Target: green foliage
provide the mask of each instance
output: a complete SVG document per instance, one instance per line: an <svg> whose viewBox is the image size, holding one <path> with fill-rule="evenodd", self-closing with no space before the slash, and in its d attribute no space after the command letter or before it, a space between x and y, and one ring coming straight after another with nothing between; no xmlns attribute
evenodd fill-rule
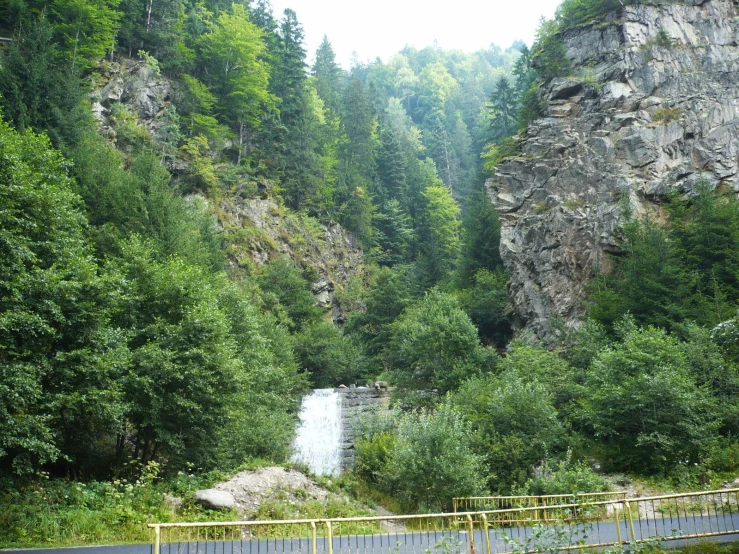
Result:
<svg viewBox="0 0 739 554"><path fill-rule="evenodd" d="M116 10L121 0L56 0L49 2L32 1L28 3L32 11L45 7L56 41L60 47L60 53L64 60L64 64L72 70L89 67L93 59L102 57L113 47L115 36L118 30L121 13Z"/></svg>
<svg viewBox="0 0 739 554"><path fill-rule="evenodd" d="M425 390L438 389L443 392L457 389L465 379L490 370L495 356L481 347L475 326L461 308L457 299L453 296L434 289L421 300L407 309L391 326L391 338L384 359L392 377L400 386Z"/></svg>
<svg viewBox="0 0 739 554"><path fill-rule="evenodd" d="M291 330L299 330L311 324L321 320L321 311L315 304L315 300L310 290L309 284L303 277L295 264L288 258L283 257L272 260L263 266L262 274L258 276L257 280L264 293L264 303L272 311L282 315L282 319Z"/></svg>
<svg viewBox="0 0 739 554"><path fill-rule="evenodd" d="M373 220L374 228L373 233L374 239L377 244L377 249L373 252L373 256L380 265L393 265L407 261L409 247L414 237L413 227L411 219L403 210L397 199L391 199L384 204L379 212L375 214Z"/></svg>
<svg viewBox="0 0 739 554"><path fill-rule="evenodd" d="M631 313L640 325L654 325L671 329L690 319L702 325L713 326L732 317L734 305L739 298L737 250L736 246L739 242L739 201L731 195L724 196L704 185L698 188L698 194L687 203L676 196L668 205L669 225L663 226L649 219L628 221L623 228L624 238L621 247L624 256L614 260L614 271L608 276L600 278L592 286L590 315L602 323L610 327L626 312Z"/></svg>
<svg viewBox="0 0 739 554"><path fill-rule="evenodd" d="M451 407L444 406L434 413L411 413L400 416L391 452L381 473L381 485L385 490L392 491L405 510L438 512L450 509L452 497L480 495L485 489L481 477L481 458L472 451L472 432L468 423Z"/></svg>
<svg viewBox="0 0 739 554"><path fill-rule="evenodd" d="M208 84L219 100L220 107L236 132L238 139L238 151L237 164L240 163L246 147L247 128L257 128L264 112L274 108L275 100L268 90L269 66L264 60L265 49L261 30L249 21L244 5L233 4L229 13L225 12L218 17L212 31L201 38L200 42L203 63L212 70L208 72Z"/></svg>
<svg viewBox="0 0 739 554"><path fill-rule="evenodd" d="M611 490L609 484L602 476L597 474L585 463L581 461L572 461L571 452L567 451L565 458L556 463L546 458L540 467L535 468L534 477L528 480L523 488L517 490L516 494L539 495L574 494L600 492Z"/></svg>
<svg viewBox="0 0 739 554"><path fill-rule="evenodd" d="M48 547L151 542L151 531L146 525L152 521L164 522L181 521L227 521L238 517L234 511L217 512L202 509L191 501L196 489L211 486L218 476L206 475L179 474L176 479L163 482L155 478L159 467L153 462L141 468L132 464L129 478L120 477L110 481L72 482L65 480L44 478L34 481L4 479L0 492L0 548L13 548ZM184 508L177 514L166 501L165 494L174 494L185 499Z"/></svg>
<svg viewBox="0 0 739 554"><path fill-rule="evenodd" d="M461 230L461 246L456 280L461 287L470 286L474 281L475 276L481 269L493 273L502 267L502 261L500 257L500 223L497 212L484 191L479 191L470 197L467 211L462 221Z"/></svg>
<svg viewBox="0 0 739 554"><path fill-rule="evenodd" d="M505 308L508 302L508 280L506 274L500 269L493 273L481 268L474 276L472 286L457 293L460 303L472 322L477 326L480 337L485 341L503 346L510 335L510 326L505 312Z"/></svg>
<svg viewBox="0 0 739 554"><path fill-rule="evenodd" d="M365 345L367 352L372 356L377 356L387 347L393 332L391 324L406 308L412 304L419 294L418 286L408 266L398 266L392 269L382 268L377 271L374 284L369 290L363 300L365 307L365 311L353 314L346 326L347 331L357 334Z"/></svg>
<svg viewBox="0 0 739 554"><path fill-rule="evenodd" d="M673 40L664 28L664 27L659 26L655 41L656 45L665 48L670 48L674 46L674 42Z"/></svg>
<svg viewBox="0 0 739 554"><path fill-rule="evenodd" d="M591 23L611 11L619 9L627 5L636 4L641 2L641 0L564 0L558 7L555 14L555 20L561 25L563 30L566 30L581 25Z"/></svg>
<svg viewBox="0 0 739 554"><path fill-rule="evenodd" d="M182 467L187 460L202 466L207 465L217 443L212 440L213 431L225 425L229 399L238 391L240 366L235 350L236 346L229 334L229 320L218 305L218 285L210 280L202 269L187 265L177 258L158 264L153 258L151 251L135 240L123 245L121 260L117 264L125 283L124 298L116 324L131 331L126 341L131 352L130 373L123 381L123 388L131 403L128 417L134 437L134 453L145 463L158 453L167 458L172 465Z"/></svg>
<svg viewBox="0 0 739 554"><path fill-rule="evenodd" d="M59 66L60 48L53 38L53 28L45 18L30 18L16 35L13 43L0 54L0 104L4 117L17 129L22 131L28 128L48 133L55 145L59 146L70 139L86 89L75 72Z"/></svg>
<svg viewBox="0 0 739 554"><path fill-rule="evenodd" d="M653 116L653 121L658 124L665 125L669 124L670 122L679 120L682 114L680 108L668 108L667 107L656 110Z"/></svg>
<svg viewBox="0 0 739 554"><path fill-rule="evenodd" d="M698 462L717 436L715 404L707 389L697 385L681 345L663 331L650 327L640 329L626 326L621 341L601 351L593 362L585 381L585 396L582 418L598 442L610 467L642 473L663 472L676 468L679 464Z"/></svg>
<svg viewBox="0 0 739 554"><path fill-rule="evenodd" d="M551 79L555 77L560 77L568 75L571 70L571 65L563 42L561 36L562 26L558 20L542 20L537 31L536 41L532 49L532 63L539 75L545 79Z"/></svg>
<svg viewBox="0 0 739 554"><path fill-rule="evenodd" d="M316 388L336 387L341 384L349 384L356 383L365 373L367 362L362 349L357 340L350 336L346 335L332 323L326 322L320 322L309 326L296 336L295 345L295 353L301 367L309 373L312 386Z"/></svg>
<svg viewBox="0 0 739 554"><path fill-rule="evenodd" d="M119 363L115 358L118 334L107 326L108 306L117 293L107 290L84 238L85 218L81 212L79 198L71 192L72 183L67 174L67 164L46 138L27 132L22 136L0 121L0 219L0 251L3 261L0 271L0 408L0 465L17 473L28 473L64 455L64 443L71 445L84 437L85 448L92 448L101 431L115 427L122 408L115 378Z"/></svg>
<svg viewBox="0 0 739 554"><path fill-rule="evenodd" d="M545 107L543 102L540 98L539 91L540 86L536 83L532 83L523 96L518 116L518 124L521 131L527 129L530 123L543 115Z"/></svg>
<svg viewBox="0 0 739 554"><path fill-rule="evenodd" d="M520 152L519 143L514 137L508 137L501 140L499 144L488 144L480 157L485 161L484 166L484 170L489 174L494 174L495 167L504 159L515 156Z"/></svg>
<svg viewBox="0 0 739 554"><path fill-rule="evenodd" d="M484 459L489 485L494 490L509 492L514 485L524 485L532 467L540 462L543 456L561 450L565 435L565 428L558 419L552 395L546 386L534 380L526 380L511 369L497 375L491 375L469 380L449 400L472 425L475 431L474 450Z"/></svg>
<svg viewBox="0 0 739 554"><path fill-rule="evenodd" d="M623 228L624 239L621 247L626 256L615 262L614 271L609 275L597 278L591 286L591 305L589 313L595 320L609 327L613 326L626 312L632 314L638 324L645 325L650 324L670 329L673 322L683 320L687 314L686 299L690 298L692 275L686 271L678 244L670 239L667 229L650 220L638 221L631 220Z"/></svg>
<svg viewBox="0 0 739 554"><path fill-rule="evenodd" d="M518 100L515 89L505 77L500 77L496 85L490 100L491 120L491 127L492 131L491 136L492 141L497 142L506 137L516 134L518 130L517 111L518 113Z"/></svg>
<svg viewBox="0 0 739 554"><path fill-rule="evenodd" d="M419 238L421 242L418 265L428 284L432 285L437 283L449 274L452 269L460 245L459 236L461 224L458 217L460 211L448 188L441 186L430 186L423 191L422 195L424 202L419 229Z"/></svg>

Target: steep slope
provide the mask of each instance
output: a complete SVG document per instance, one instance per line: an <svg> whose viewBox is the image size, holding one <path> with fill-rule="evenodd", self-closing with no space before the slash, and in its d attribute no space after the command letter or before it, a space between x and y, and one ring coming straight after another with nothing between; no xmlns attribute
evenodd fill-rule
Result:
<svg viewBox="0 0 739 554"><path fill-rule="evenodd" d="M367 279L364 254L355 237L337 223L325 224L304 214L296 213L268 197L267 189L251 182L237 184L232 193L222 196L213 208L224 233L230 270L253 269L279 256L288 256L312 279L311 288L318 306L330 311L335 322L343 323L347 311L353 307L346 300L349 289L355 285L363 286ZM166 143L166 132L173 124L166 110L182 100L181 84L163 75L144 61L125 59L115 62L103 61L93 77L92 108L102 134L123 150L127 148L119 130L122 115L115 110L123 105L137 130L126 132L137 136L136 140L150 140L165 150L162 160L172 174L174 185L198 172L192 157ZM200 158L217 170L228 166L222 151L199 151ZM242 194L242 189L253 189L253 193ZM199 192L192 195L204 201Z"/></svg>
<svg viewBox="0 0 739 554"><path fill-rule="evenodd" d="M510 294L515 326L544 336L556 317L575 325L585 312L586 284L596 272L609 270L608 252L618 253L615 235L627 206L637 213L652 211L659 215L659 202L673 189L689 195L700 180L739 191L739 4L731 0L690 0L684 3L653 3L625 7L594 23L567 31L562 38L573 69L573 77L554 79L541 88L546 115L533 122L522 138L518 154L501 162L487 184L489 195L502 220L501 254L511 276Z"/></svg>

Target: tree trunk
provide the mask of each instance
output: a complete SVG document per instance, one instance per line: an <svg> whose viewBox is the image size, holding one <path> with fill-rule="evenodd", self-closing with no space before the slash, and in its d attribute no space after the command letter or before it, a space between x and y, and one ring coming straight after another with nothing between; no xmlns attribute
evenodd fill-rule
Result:
<svg viewBox="0 0 739 554"><path fill-rule="evenodd" d="M151 16L153 4L153 0L148 0L147 7L147 16L145 28L145 32L148 34L150 30L151 20Z"/></svg>

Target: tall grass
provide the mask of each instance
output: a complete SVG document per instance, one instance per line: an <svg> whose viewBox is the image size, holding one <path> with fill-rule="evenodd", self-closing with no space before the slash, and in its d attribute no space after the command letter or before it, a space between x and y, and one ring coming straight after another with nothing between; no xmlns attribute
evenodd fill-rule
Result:
<svg viewBox="0 0 739 554"><path fill-rule="evenodd" d="M106 482L70 482L62 479L52 480L42 478L24 482L9 480L0 481L0 548L17 547L65 546L97 544L144 543L151 542L152 535L147 523L178 521L213 521L232 520L239 517L234 511L216 512L204 510L191 502L194 490L211 485L214 480L212 475L200 476L180 474L167 481L159 481L150 473L131 481L123 479ZM182 508L176 511L166 498L166 494L175 494L185 500Z"/></svg>

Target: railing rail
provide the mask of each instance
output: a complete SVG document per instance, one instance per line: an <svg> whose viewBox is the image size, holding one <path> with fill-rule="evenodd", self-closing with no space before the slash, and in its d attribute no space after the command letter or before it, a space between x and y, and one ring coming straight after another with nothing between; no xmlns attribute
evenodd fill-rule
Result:
<svg viewBox="0 0 739 554"><path fill-rule="evenodd" d="M615 499L623 500L628 495L626 491L607 492L558 494L554 495L524 496L486 496L453 498L453 512L466 511L479 511L554 505L586 502L605 501Z"/></svg>
<svg viewBox="0 0 739 554"><path fill-rule="evenodd" d="M615 497L605 500L450 513L267 521L247 521L200 523L160 523L150 525L154 533L153 554L449 554L453 553L488 554L583 549L658 541L674 541L739 534L739 488L714 491L633 498Z"/></svg>

